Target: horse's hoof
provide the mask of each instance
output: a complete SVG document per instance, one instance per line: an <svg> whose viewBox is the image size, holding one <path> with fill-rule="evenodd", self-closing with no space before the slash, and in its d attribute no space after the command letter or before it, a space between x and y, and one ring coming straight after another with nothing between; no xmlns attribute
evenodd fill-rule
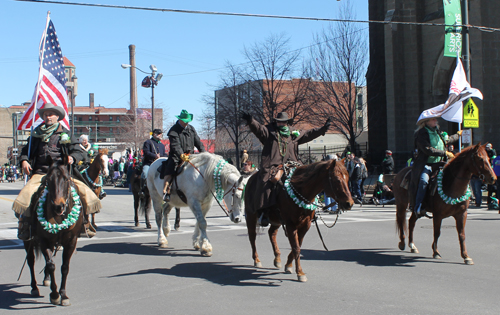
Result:
<svg viewBox="0 0 500 315"><path fill-rule="evenodd" d="M411 248L411 253L413 253L418 254L419 252L417 248L414 244L415 243L410 243L409 246L410 250Z"/></svg>
<svg viewBox="0 0 500 315"><path fill-rule="evenodd" d="M159 246L161 248L168 248L168 243L160 243Z"/></svg>
<svg viewBox="0 0 500 315"><path fill-rule="evenodd" d="M258 268L262 268L263 267L261 262L259 260L258 262L254 262L254 267Z"/></svg>
<svg viewBox="0 0 500 315"><path fill-rule="evenodd" d="M64 306L70 306L71 304L69 299L63 299L62 301L61 299L61 304L59 305Z"/></svg>
<svg viewBox="0 0 500 315"><path fill-rule="evenodd" d="M210 257L214 254L210 251L201 251L201 255L204 257Z"/></svg>
<svg viewBox="0 0 500 315"><path fill-rule="evenodd" d="M306 275L298 275L298 281L301 282L306 282L307 280L307 279Z"/></svg>
<svg viewBox="0 0 500 315"><path fill-rule="evenodd" d="M51 281L49 280L44 280L43 282L43 286L49 287L51 285Z"/></svg>
<svg viewBox="0 0 500 315"><path fill-rule="evenodd" d="M139 226L139 222L135 222L135 227L138 227Z"/></svg>
<svg viewBox="0 0 500 315"><path fill-rule="evenodd" d="M176 224L175 223L174 229L177 231L179 231L180 227L180 225Z"/></svg>
<svg viewBox="0 0 500 315"><path fill-rule="evenodd" d="M151 229L152 228L151 224L146 224L146 229Z"/></svg>
<svg viewBox="0 0 500 315"><path fill-rule="evenodd" d="M276 261L275 259L274 264L274 266L279 269L281 269L282 266L281 261Z"/></svg>
<svg viewBox="0 0 500 315"><path fill-rule="evenodd" d="M466 265L474 265L474 264L473 260L469 257L467 259L466 257L464 261Z"/></svg>
<svg viewBox="0 0 500 315"><path fill-rule="evenodd" d="M402 252L405 248L405 243L404 242L400 242L398 245L399 248Z"/></svg>
<svg viewBox="0 0 500 315"><path fill-rule="evenodd" d="M40 297L40 294L38 289L33 289L32 291L31 289L30 295L33 297Z"/></svg>
<svg viewBox="0 0 500 315"><path fill-rule="evenodd" d="M285 274L292 274L293 272L292 267L285 267Z"/></svg>
<svg viewBox="0 0 500 315"><path fill-rule="evenodd" d="M434 255L433 253L433 258L436 259L442 259L442 257L439 253L435 253Z"/></svg>
<svg viewBox="0 0 500 315"><path fill-rule="evenodd" d="M54 299L50 298L51 303L54 305L60 305L61 303L61 298L60 296L56 299Z"/></svg>

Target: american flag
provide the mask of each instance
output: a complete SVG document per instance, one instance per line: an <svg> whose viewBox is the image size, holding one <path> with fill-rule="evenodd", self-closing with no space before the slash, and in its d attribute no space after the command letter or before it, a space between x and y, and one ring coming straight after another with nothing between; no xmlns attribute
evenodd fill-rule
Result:
<svg viewBox="0 0 500 315"><path fill-rule="evenodd" d="M43 122L43 119L38 114L38 109L42 108L47 103L52 103L53 105L63 107L66 113L64 120L60 121L65 128L69 129L68 112L68 99L66 87L66 78L63 57L54 26L50 18L40 44L40 55L42 59L38 85L38 94L36 85L35 90L30 106L23 115L16 130L23 130L32 128L33 117L33 113L36 103L36 114L34 120L34 127Z"/></svg>
<svg viewBox="0 0 500 315"><path fill-rule="evenodd" d="M148 111L140 109L137 109L137 118L147 119L148 120L152 120L152 114Z"/></svg>

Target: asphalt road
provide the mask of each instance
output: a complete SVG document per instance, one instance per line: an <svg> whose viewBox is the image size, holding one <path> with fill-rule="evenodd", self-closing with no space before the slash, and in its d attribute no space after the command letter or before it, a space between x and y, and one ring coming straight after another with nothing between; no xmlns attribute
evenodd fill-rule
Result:
<svg viewBox="0 0 500 315"><path fill-rule="evenodd" d="M157 235L154 221L152 230L146 230L143 218L139 227L133 227L132 195L122 188L107 187L108 196L103 200L104 210L96 216L99 232L95 238L79 240L77 253L72 258L67 288L72 305L68 307L54 306L49 303L49 288L40 286L41 298L30 298L29 273L26 267L19 281L17 280L26 253L16 238L17 221L10 209L12 202L23 184L19 182L14 184L0 183L0 250L2 270L0 274L0 313L31 314L200 314L302 314L306 313L367 314L498 314L500 305L498 267L500 255L498 239L500 219L498 212L475 208L470 209L466 230L468 250L476 265L466 266L460 256L458 240L453 219L444 220L439 246L443 259L432 259L432 220L422 219L417 222L415 242L421 253L412 255L408 250L400 251L395 226L395 206L355 206L353 210L341 215L336 226L330 229L319 223L328 251L324 251L314 225L306 236L302 248L302 266L308 277L308 283L299 283L295 274L287 274L273 267L273 256L266 229L262 230L256 242L264 268L254 268L245 223L233 224L219 208L212 207L207 220L209 225L208 235L214 249L213 257L202 257L190 245L195 220L189 209L182 209L181 230L170 233L168 249L159 249L156 244ZM281 230L278 241L284 258L291 249ZM60 281L60 254L55 259L57 266L56 278ZM330 224L336 217L324 213L323 218ZM42 270L44 263L40 258L36 265L37 272Z"/></svg>

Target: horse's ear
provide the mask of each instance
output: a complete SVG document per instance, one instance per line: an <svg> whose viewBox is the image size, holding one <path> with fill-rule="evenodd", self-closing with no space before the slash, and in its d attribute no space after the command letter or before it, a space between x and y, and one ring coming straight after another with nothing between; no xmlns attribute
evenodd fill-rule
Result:
<svg viewBox="0 0 500 315"><path fill-rule="evenodd" d="M339 161L343 164L342 165L346 166L345 165L345 162L346 158L345 157Z"/></svg>
<svg viewBox="0 0 500 315"><path fill-rule="evenodd" d="M476 152L478 151L481 146L481 142L480 142L476 145L475 145L473 150ZM485 143L487 144L483 145L484 148L486 148L486 145L489 143Z"/></svg>

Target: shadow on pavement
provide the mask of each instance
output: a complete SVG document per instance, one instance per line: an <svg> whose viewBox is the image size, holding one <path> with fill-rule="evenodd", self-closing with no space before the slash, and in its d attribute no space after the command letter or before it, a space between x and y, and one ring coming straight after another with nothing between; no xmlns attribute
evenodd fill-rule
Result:
<svg viewBox="0 0 500 315"><path fill-rule="evenodd" d="M277 286L284 281L283 279L270 278L267 276L273 276L284 273L275 269L257 269L249 266L229 265L228 263L220 262L213 263L211 262L204 263L188 263L178 264L169 269L165 268L156 268L140 270L139 271L111 276L109 278L132 276L138 276L148 274L171 276L183 278L196 278L206 280L219 285L244 286ZM290 281L296 281L296 275L286 275L290 277Z"/></svg>
<svg viewBox="0 0 500 315"><path fill-rule="evenodd" d="M47 291L47 295L43 296L41 285L39 288L40 292L42 295L41 297L31 297L30 293L31 289L28 280L27 283L22 285L20 284L0 284L1 295L0 304L0 309L9 310L35 310L51 308L58 307L49 303L49 294L50 290ZM27 293L17 292L22 291Z"/></svg>
<svg viewBox="0 0 500 315"><path fill-rule="evenodd" d="M398 250L388 249L374 249L351 249L327 251L319 250L309 250L305 249L301 250L302 257L301 260L321 260L354 262L366 266L378 266L383 267L387 266L402 267L415 267L414 263L418 261L424 261L434 263L438 263L455 264L452 262L447 262L433 259L429 257L417 256L408 252L402 252Z"/></svg>

